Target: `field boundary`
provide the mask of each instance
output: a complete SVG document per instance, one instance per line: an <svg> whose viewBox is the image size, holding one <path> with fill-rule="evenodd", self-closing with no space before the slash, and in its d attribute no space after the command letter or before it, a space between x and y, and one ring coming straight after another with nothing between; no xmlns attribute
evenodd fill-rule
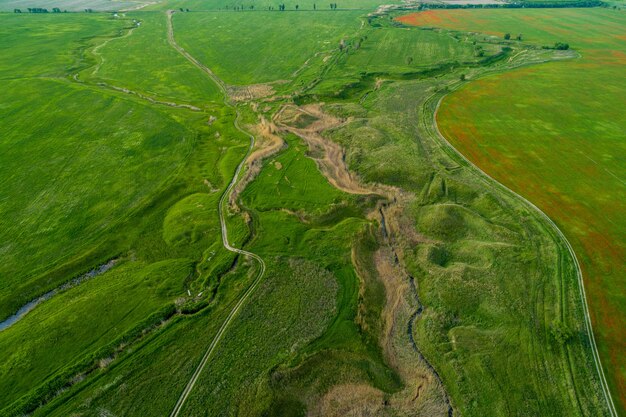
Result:
<svg viewBox="0 0 626 417"><path fill-rule="evenodd" d="M569 241L564 234L552 219L533 203L521 195L509 188L492 177L467 158L451 144L441 132L437 123L436 117L443 99L462 85L462 83L458 83L452 86L448 92L439 97L432 116L432 124L439 140L485 179L495 185L502 190L523 202L528 207L535 212L551 227L558 237L564 244L574 262L585 321L585 328L592 352L592 356L600 381L600 385L611 417L619 417L606 378L601 362L594 335L585 292L583 274L577 257ZM437 93L430 97L433 98ZM427 99L426 103L431 99Z"/></svg>
<svg viewBox="0 0 626 417"><path fill-rule="evenodd" d="M218 209L223 246L229 251L246 256L259 262L260 268L254 280L239 299L222 324L209 346L170 414L170 417L177 417L211 356L226 330L244 304L259 284L266 271L266 265L261 257L251 252L231 246L228 240L228 232L224 214L224 204L237 182L240 174L255 144L255 137L241 128L238 122L240 113L235 107L236 115L234 126L240 132L249 137L250 143L246 153L238 165L228 186L221 196L218 205ZM203 65L176 43L173 30L172 17L175 11L167 10L168 43L184 57L210 77L218 86L223 94L225 106L234 107L228 102L229 97L224 84L210 69Z"/></svg>

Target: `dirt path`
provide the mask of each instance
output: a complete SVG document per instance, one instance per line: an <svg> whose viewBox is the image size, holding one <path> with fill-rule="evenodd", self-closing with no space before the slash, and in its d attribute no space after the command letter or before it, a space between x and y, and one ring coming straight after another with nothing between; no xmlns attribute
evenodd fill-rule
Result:
<svg viewBox="0 0 626 417"><path fill-rule="evenodd" d="M255 137L242 129L239 125L239 113L238 110L234 125L237 130L249 137L250 141L247 153L238 165L234 174L228 186L220 198L218 208L222 237L223 246L230 251L253 259L259 263L259 270L253 282L238 300L220 327L207 349L170 414L170 417L177 417L194 387L198 379L223 335L241 308L257 287L265 273L266 265L262 258L255 254L232 246L228 240L228 232L224 214L224 205L237 182L243 167L250 156L255 144ZM214 81L223 93L225 105L230 106L225 84L211 71L186 52L175 41L172 23L172 16L174 11L167 11L168 43L189 61L200 69Z"/></svg>
<svg viewBox="0 0 626 417"><path fill-rule="evenodd" d="M231 105L227 102L229 97L228 92L227 85L208 68L192 56L176 43L174 36L174 32L172 20L172 17L175 11L171 10L166 11L167 21L167 31L168 43L184 57L195 66L198 68L211 78L220 89L224 97L226 105Z"/></svg>
<svg viewBox="0 0 626 417"><path fill-rule="evenodd" d="M211 356L226 330L244 304L257 287L266 270L266 265L262 258L253 253L231 246L228 240L228 231L224 216L224 204L233 188L237 182L240 172L246 161L254 144L254 136L251 135L240 129L237 121L235 121L235 127L243 133L249 136L251 143L248 152L239 164L229 185L220 198L218 211L221 228L223 246L228 250L246 256L255 260L259 263L260 267L256 277L252 283L239 299L222 324L211 342L197 367L180 396L169 417L177 417L179 414L186 400L195 386L200 375L207 364Z"/></svg>
<svg viewBox="0 0 626 417"><path fill-rule="evenodd" d="M109 84L102 81L91 85L109 89L135 96L141 99L157 105L162 105L175 108L183 108L194 111L202 111L199 107L188 104L184 104L168 101L160 100L131 89L125 87L121 87ZM91 53L98 57L100 61L99 62L91 73L92 77L96 75L105 61L105 57L98 51L112 41L122 39L130 36L138 26L132 26L124 35L117 37L109 38L100 44L91 49ZM79 78L79 74L75 73L71 77L76 83L87 84Z"/></svg>

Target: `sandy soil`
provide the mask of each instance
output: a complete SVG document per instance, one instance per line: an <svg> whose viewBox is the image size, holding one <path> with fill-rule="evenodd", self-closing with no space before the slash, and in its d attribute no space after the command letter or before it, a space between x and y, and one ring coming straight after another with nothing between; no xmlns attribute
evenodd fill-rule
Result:
<svg viewBox="0 0 626 417"><path fill-rule="evenodd" d="M255 150L250 154L246 160L246 170L244 175L234 188L229 198L229 208L234 211L238 211L236 202L240 194L245 188L259 173L262 167L262 161L266 158L276 153L285 146L285 142L280 136L276 134L277 129L273 122L268 121L264 118L261 118L260 122L256 125L249 128L254 134L257 139Z"/></svg>

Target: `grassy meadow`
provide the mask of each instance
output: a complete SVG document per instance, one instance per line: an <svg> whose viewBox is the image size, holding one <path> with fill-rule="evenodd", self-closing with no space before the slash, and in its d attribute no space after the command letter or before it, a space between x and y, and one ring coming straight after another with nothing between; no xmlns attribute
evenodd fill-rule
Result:
<svg viewBox="0 0 626 417"><path fill-rule="evenodd" d="M91 9L94 11L111 11L135 8L141 5L145 4L145 2L129 0L130 1L122 0L57 0L52 3L48 2L43 2L35 0L2 0L0 3L0 11L5 12L13 12L16 8L22 10L23 14L27 12L28 8L45 7L51 12L53 7L58 7L61 11L76 12L82 12L86 9Z"/></svg>
<svg viewBox="0 0 626 417"><path fill-rule="evenodd" d="M504 184L528 198L554 219L573 245L582 267L591 315L605 369L616 398L626 408L626 363L624 359L625 344L626 290L623 281L626 250L626 225L623 214L626 209L626 165L624 161L626 120L623 116L623 91L626 86L622 73L626 60L626 39L623 34L626 17L621 11L569 9L551 11L529 10L475 12L471 11L428 12L415 15L414 24L439 26L466 31L476 31L501 36L505 33L522 33L525 41L543 46L566 41L582 55L579 59L516 70L471 82L444 100L438 115L438 123L444 135L465 155Z"/></svg>
<svg viewBox="0 0 626 417"><path fill-rule="evenodd" d="M174 24L180 45L206 65L219 77L229 84L239 85L286 81L297 75L296 71L307 65L309 59L315 59L314 55L328 55L335 51L341 39L350 36L357 31L361 23L359 17L363 12L356 12L316 13L303 11L296 13L262 12L182 13L174 15Z"/></svg>
<svg viewBox="0 0 626 417"><path fill-rule="evenodd" d="M3 262L0 270L4 278L2 282L3 316L39 293L57 286L68 272L69 263L79 263L88 253L104 249L107 243L103 236L126 221L132 212L140 209L157 192L163 190L185 160L197 140L196 134L159 110L135 104L121 98L78 87L63 80L36 79L7 81L8 93L3 95L2 154L1 172L5 198L2 219ZM63 114L56 114L57 108L64 108ZM32 163L29 170L19 168ZM38 109L36 115L28 109Z"/></svg>
<svg viewBox="0 0 626 417"><path fill-rule="evenodd" d="M398 72L409 72L454 60L463 61L474 61L474 50L470 44L451 37L443 37L438 33L431 31L407 29L402 30L390 27L381 27L371 31L361 44L364 52L351 54L346 61L346 70L353 73L366 72L371 73L388 72L391 67Z"/></svg>
<svg viewBox="0 0 626 417"><path fill-rule="evenodd" d="M2 42L0 46L2 59L0 69L0 73L3 79L53 76L62 77L75 67L79 67L81 55L87 46L92 46L120 32L124 27L128 25L128 21L110 19L109 16L68 14L55 15L27 14L4 14L0 14Z"/></svg>

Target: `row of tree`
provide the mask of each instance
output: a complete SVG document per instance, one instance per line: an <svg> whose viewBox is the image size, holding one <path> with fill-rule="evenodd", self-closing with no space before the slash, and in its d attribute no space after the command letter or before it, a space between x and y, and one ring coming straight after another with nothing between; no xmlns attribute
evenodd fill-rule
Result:
<svg viewBox="0 0 626 417"><path fill-rule="evenodd" d="M49 13L48 8L28 8L28 13ZM284 4L278 4L278 11L286 11L286 5ZM335 10L337 9L337 3L330 3L330 9ZM61 9L56 7L52 9L52 13L61 13ZM233 6L233 10L244 10L244 6ZM190 11L187 7L178 9L182 12L188 12ZM22 13L22 10L18 8L14 8L14 13ZM93 9L84 9L85 12L90 13L94 11ZM251 5L247 8L250 10L254 10L254 5ZM275 10L274 6L269 6L267 10ZM314 2L313 6L313 10L317 10L316 4ZM295 4L295 10L299 10L299 5ZM67 13L67 9L62 12ZM226 10L230 7L226 6Z"/></svg>
<svg viewBox="0 0 626 417"><path fill-rule="evenodd" d="M553 47L545 46L543 46L543 49L569 50L569 44L562 42L556 42ZM505 41L506 40L510 40L511 38L511 34L507 32L504 36ZM523 37L523 35L522 34L518 34L515 38L516 40L521 41Z"/></svg>
<svg viewBox="0 0 626 417"><path fill-rule="evenodd" d="M485 8L570 8L574 7L578 8L597 7L607 7L609 3L599 0L588 0L554 1L547 0L542 2L536 1L523 1L508 3L474 4L461 4L439 3L420 4L417 10L430 9L462 9ZM414 10L414 8L400 8L394 10Z"/></svg>
<svg viewBox="0 0 626 417"><path fill-rule="evenodd" d="M255 5L251 5L246 7L242 6L233 6L232 9L236 11L251 10L255 9ZM287 9L285 4L279 4L277 10L282 11L288 10ZM335 10L338 8L337 3L330 3L330 9ZM273 6L268 6L266 9L271 11L277 9ZM300 7L297 3L293 8L297 11ZM317 10L317 6L314 2L313 6L313 10ZM230 6L226 6L225 9L228 10ZM183 11L182 7L180 11ZM190 11L187 8L186 11Z"/></svg>
<svg viewBox="0 0 626 417"><path fill-rule="evenodd" d="M27 8L27 12L30 13L49 13L49 10L46 8ZM52 7L52 13L68 13L67 9L62 11L59 7L58 9L58 7L54 7L53 9ZM93 13L94 9L88 8L83 10L87 13ZM22 10L18 8L14 8L14 13L22 13ZM186 10L189 11L189 9Z"/></svg>
<svg viewBox="0 0 626 417"><path fill-rule="evenodd" d="M27 8L28 13L49 13L48 9L46 8ZM56 8L52 8L52 13L60 13L62 12L60 8L54 7ZM14 8L14 13L22 13L22 10L18 8ZM67 13L67 10L62 11L66 13Z"/></svg>

